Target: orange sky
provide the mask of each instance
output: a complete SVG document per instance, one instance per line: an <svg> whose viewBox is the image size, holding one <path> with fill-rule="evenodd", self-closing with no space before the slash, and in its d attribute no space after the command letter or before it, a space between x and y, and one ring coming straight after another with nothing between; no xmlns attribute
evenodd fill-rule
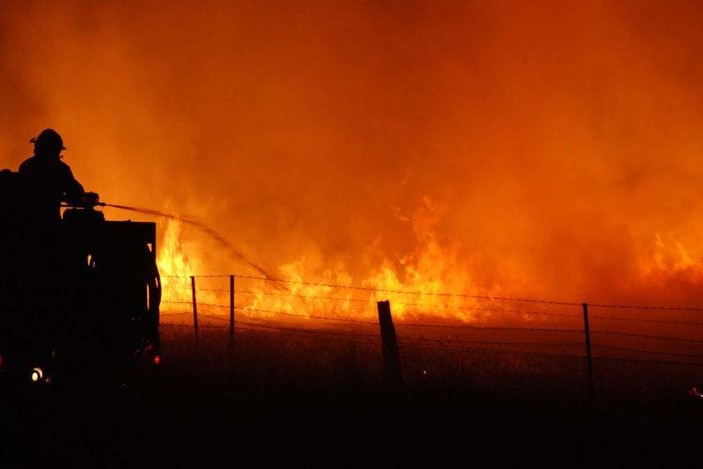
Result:
<svg viewBox="0 0 703 469"><path fill-rule="evenodd" d="M44 1L0 2L1 167L15 168L32 151L28 139L45 127L54 127L65 137L65 159L88 190L98 192L103 202L172 211L197 218L266 270L278 274L281 266L300 265L305 279L316 281L328 270L346 272L354 284L377 278L383 265L394 270L402 281L408 267L447 279L461 280L469 291L581 301L659 301L703 305L703 65L701 61L703 3L696 1L264 1ZM193 227L183 227L182 236L205 275L249 272L248 268ZM106 208L107 219L154 219L143 215Z"/></svg>

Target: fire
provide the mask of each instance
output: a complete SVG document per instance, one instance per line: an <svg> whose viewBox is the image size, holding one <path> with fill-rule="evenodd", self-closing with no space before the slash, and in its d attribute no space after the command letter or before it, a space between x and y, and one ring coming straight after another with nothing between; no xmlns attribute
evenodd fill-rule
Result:
<svg viewBox="0 0 703 469"><path fill-rule="evenodd" d="M505 271L500 278L518 289L511 290L499 281L486 282L486 278L477 279L470 263L461 256L462 248L460 241L439 235L438 226L442 211L428 198L423 198L419 207L410 216L398 215L415 236L414 250L397 259L384 257L377 244L369 245L365 257L382 261L363 276L355 276L342 262L328 268L321 259L308 256L279 266L273 276L262 276L260 272L242 271L240 265L228 270L206 273L207 264L201 261L203 242L185 242L182 222L176 217L163 221L163 235L158 254L158 263L163 279L163 309L183 312L190 311L193 299L192 281L196 282L197 303L209 308L215 316L225 316L228 290L224 279L233 275L237 281L235 308L248 317L262 317L277 319L334 318L375 319L377 301L390 300L395 320L437 319L470 322L490 321L495 312L481 307L481 299L517 296L511 293L526 291L524 285L530 282L513 271ZM651 251L639 254L639 275L631 275L629 284L618 284L623 292L648 290L658 292L660 299L670 297L664 290L688 288L691 293L677 292L680 299L695 300L694 286L703 283L703 268L678 241L669 247L658 233Z"/></svg>
<svg viewBox="0 0 703 469"><path fill-rule="evenodd" d="M669 245L664 242L660 234L656 233L654 243L654 250L651 260L651 264L645 266L645 275L652 274L657 271L662 272L679 272L700 269L700 263L693 260L686 249L679 241L675 241Z"/></svg>
<svg viewBox="0 0 703 469"><path fill-rule="evenodd" d="M317 315L325 317L374 318L378 301L391 300L394 316L399 320L428 317L445 318L463 321L477 320L482 315L471 308L476 303L471 296L481 293L457 257L458 243L440 239L435 230L437 220L429 199L425 199L422 206L413 217L408 219L417 238L418 250L398 260L387 259L367 277L358 280L341 264L331 268L323 268L321 272L308 272L309 266L320 265L319 261L307 258L279 266L276 278L254 277L247 273L235 277L248 282L248 286L236 292L241 299L236 307L249 316L269 317L285 315L292 317L309 317ZM177 219L166 221L158 261L163 280L165 309L181 310L192 301L191 278L195 276L198 282L208 281L208 277L225 277L231 274L200 275L202 262L186 254L182 236L182 224ZM198 291L199 302L210 305L223 303L226 289L206 288Z"/></svg>
<svg viewBox="0 0 703 469"><path fill-rule="evenodd" d="M680 241L666 241L658 232L655 236L649 251L642 254L639 265L639 282L654 292L661 298L665 298L669 301L677 301L688 306L700 306L700 299L698 293L703 282L703 259L695 258ZM654 298L649 301L656 301Z"/></svg>
<svg viewBox="0 0 703 469"><path fill-rule="evenodd" d="M426 316L433 317L450 317L461 320L470 320L475 317L467 308L471 302L466 300L468 296L487 292L479 292L476 285L472 280L466 268L457 257L459 247L458 242L450 240L440 240L436 227L438 216L431 200L426 196L412 218L408 219L417 239L416 250L395 261L391 259L385 259L380 267L361 283L373 290L371 301L389 300L393 308L394 316L400 319Z"/></svg>
<svg viewBox="0 0 703 469"><path fill-rule="evenodd" d="M163 231L157 256L157 263L162 276L166 278L173 276L189 276L197 270L197 260L191 260L184 249L181 234L182 223L176 219L174 220L164 220L160 225Z"/></svg>
<svg viewBox="0 0 703 469"><path fill-rule="evenodd" d="M163 309L181 309L193 300L189 285L190 277L198 268L198 260L190 257L184 247L181 235L182 223L176 219L164 219L158 224L162 232L157 251L157 264L161 277Z"/></svg>

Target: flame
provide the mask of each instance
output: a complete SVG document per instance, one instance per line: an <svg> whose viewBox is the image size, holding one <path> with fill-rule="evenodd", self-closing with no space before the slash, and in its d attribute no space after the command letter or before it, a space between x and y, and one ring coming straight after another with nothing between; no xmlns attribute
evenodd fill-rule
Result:
<svg viewBox="0 0 703 469"><path fill-rule="evenodd" d="M240 274L222 272L218 275L203 275L203 265L197 251L204 243L188 243L184 241L183 225L178 216L163 221L163 235L158 254L158 263L163 280L165 310L184 311L192 306L192 282L195 276L198 282L220 282L219 288L199 287L197 295L199 304L224 306L224 299L228 292L221 279L231 275L248 281L245 287L238 290L237 308L250 317L283 318L340 317L345 318L374 319L378 301L390 300L396 320L445 319L467 322L490 321L494 313L481 308L479 299L496 298L511 293L500 280L510 279L510 285L517 286L531 282L515 272L504 272L497 283L473 277L471 268L460 255L462 248L460 241L437 234L441 211L427 196L412 215L395 214L410 227L415 237L414 250L398 259L384 258L377 244L369 245L366 258L383 258L379 267L372 269L366 277L355 277L343 263L327 268L323 260L309 256L278 266L275 278L269 278L247 272ZM630 284L618 284L619 288L626 293L633 289L639 292L648 289L667 299L666 290L687 288L689 293L678 291L678 298L696 299L694 287L703 283L703 261L696 261L679 241L667 246L660 234L656 234L651 249L639 255L639 274L629 277ZM214 314L225 315L222 307ZM656 298L644 296L639 296L656 302Z"/></svg>
<svg viewBox="0 0 703 469"><path fill-rule="evenodd" d="M674 240L666 243L661 234L656 233L649 252L643 252L640 258L639 267L639 282L651 291L650 295L643 296L650 301L656 301L656 298L651 298L652 293L661 298L674 298L678 301L697 306L699 301L697 291L703 283L703 259L693 257L687 248L679 241Z"/></svg>
<svg viewBox="0 0 703 469"><path fill-rule="evenodd" d="M672 273L691 270L695 270L700 267L700 263L693 260L681 242L676 241L670 246L665 243L658 232L655 236L655 248L651 260L651 264L644 266L644 275L652 275L655 271Z"/></svg>
<svg viewBox="0 0 703 469"><path fill-rule="evenodd" d="M162 296L162 307L165 311L181 309L192 301L192 294L189 288L189 279L198 269L198 259L191 259L183 245L183 241L181 236L182 224L179 219L162 219L159 225L161 233L161 239L157 245L157 265L161 276Z"/></svg>
<svg viewBox="0 0 703 469"><path fill-rule="evenodd" d="M434 228L438 220L430 199L425 198L419 210L411 217L399 216L411 224L417 239L417 250L398 260L387 259L367 277L357 281L342 264L316 272L308 272L309 267L321 264L310 258L304 258L279 266L277 279L256 278L243 293L246 300L236 306L251 316L266 317L288 315L301 318L319 315L330 317L373 318L379 301L390 300L393 305L395 317L399 320L427 317L449 318L462 321L478 320L480 315L470 310L476 303L471 297L479 294L479 290L457 258L458 245L456 241L440 240ZM164 302L166 308L181 309L193 300L186 281L195 276L200 264L197 260L191 261L184 251L180 220L166 220L158 262L164 281ZM222 304L223 289L219 293L207 293L203 303ZM314 283L309 279L316 275Z"/></svg>
<svg viewBox="0 0 703 469"><path fill-rule="evenodd" d="M410 223L417 239L416 250L402 257L395 262L391 259L385 259L380 267L361 283L373 289L372 301L389 300L393 306L394 315L399 319L421 316L452 317L462 320L471 320L473 315L465 309L467 305L467 296L480 294L477 286L466 269L457 258L459 247L458 241L441 240L435 228L438 221L437 211L429 197L424 197L414 216L405 219Z"/></svg>

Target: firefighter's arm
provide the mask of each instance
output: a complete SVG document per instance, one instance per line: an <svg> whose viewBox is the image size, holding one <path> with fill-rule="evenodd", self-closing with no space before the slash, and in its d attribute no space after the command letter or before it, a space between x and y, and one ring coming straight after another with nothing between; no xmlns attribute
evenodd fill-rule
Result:
<svg viewBox="0 0 703 469"><path fill-rule="evenodd" d="M64 165L63 184L64 189L63 194L64 202L72 206L78 206L82 205L84 196L86 192L82 184L74 177L70 167Z"/></svg>

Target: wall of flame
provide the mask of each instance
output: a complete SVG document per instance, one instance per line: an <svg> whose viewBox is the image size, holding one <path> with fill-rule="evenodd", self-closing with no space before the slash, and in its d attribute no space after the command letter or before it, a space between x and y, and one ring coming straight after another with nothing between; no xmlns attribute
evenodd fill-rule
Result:
<svg viewBox="0 0 703 469"><path fill-rule="evenodd" d="M695 1L385 1L231 1L169 2L164 0L80 1L1 1L0 6L0 135L2 167L14 168L32 151L28 139L45 127L55 127L66 139L64 156L86 188L99 193L103 202L143 207L190 216L223 235L227 248L193 225L182 224L159 261L166 273L189 267L195 274L253 272L233 251L275 275L310 279L343 279L355 284L416 288L431 284L437 290L531 296L573 300L703 303L703 131L703 65L700 60L702 3ZM106 208L107 218L150 219L154 216Z"/></svg>

